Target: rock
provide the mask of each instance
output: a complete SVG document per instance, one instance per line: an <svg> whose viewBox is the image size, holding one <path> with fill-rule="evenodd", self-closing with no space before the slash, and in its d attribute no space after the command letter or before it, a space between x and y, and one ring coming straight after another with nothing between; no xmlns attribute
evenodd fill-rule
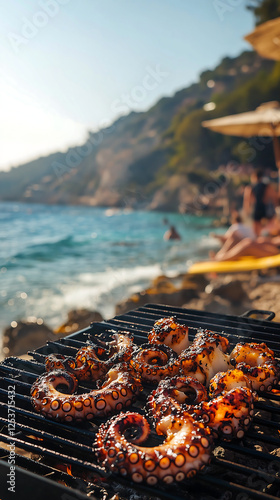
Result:
<svg viewBox="0 0 280 500"><path fill-rule="evenodd" d="M209 280L203 274L199 275L189 275L187 274L183 276L182 281L182 287L186 288L193 287L198 291L200 292L204 291L206 286L209 284Z"/></svg>
<svg viewBox="0 0 280 500"><path fill-rule="evenodd" d="M91 323L95 322L99 322L103 321L103 317L99 312L95 311L91 311L84 308L72 310L68 312L68 318L66 322L55 330L55 334L65 334L67 335L90 326Z"/></svg>
<svg viewBox="0 0 280 500"><path fill-rule="evenodd" d="M208 300L204 305L204 309L205 311L224 315L224 314L233 315L237 315L237 316L242 314L249 309L248 308L248 307L243 305L242 303L235 303L228 300L219 296L215 296L210 298L212 299L208 302Z"/></svg>
<svg viewBox="0 0 280 500"><path fill-rule="evenodd" d="M145 290L146 293L152 295L160 294L161 293L166 294L164 293L168 294L172 293L176 291L176 286L171 282L167 280L162 280L162 281L156 284L152 284L152 286Z"/></svg>
<svg viewBox="0 0 280 500"><path fill-rule="evenodd" d="M177 307L181 307L185 302L194 298L198 296L195 290L189 289L179 288L181 289L176 289L170 293L154 293L154 289L148 289L143 292L134 295L128 299L116 305L116 315L123 314L131 310L142 306L149 303L154 303L173 306Z"/></svg>
<svg viewBox="0 0 280 500"><path fill-rule="evenodd" d="M183 305L183 307L189 309L193 309L225 315L240 315L247 311L250 307L250 303L233 303L226 299L219 296L214 296L205 294L201 294L199 298L191 301Z"/></svg>
<svg viewBox="0 0 280 500"><path fill-rule="evenodd" d="M192 194L191 190L195 190L194 185L190 186L190 184L186 176L182 174L176 174L169 178L169 181L161 187L156 190L150 203L147 208L150 210L159 210L168 212L171 211L177 211L179 206L185 206L193 202L194 192Z"/></svg>
<svg viewBox="0 0 280 500"><path fill-rule="evenodd" d="M180 307L187 301L198 298L199 292L204 291L205 287L210 282L203 276L189 276L186 274L182 274L172 277L168 277L164 275L161 275L153 279L150 287L139 293L135 294L126 300L116 305L116 314L123 314L131 310L142 306L148 303L154 303L171 306Z"/></svg>
<svg viewBox="0 0 280 500"><path fill-rule="evenodd" d="M274 321L280 322L280 294L279 277L276 281L268 280L268 282L263 282L263 278L253 289L248 289L248 294L252 302L252 309L259 309L264 310L271 311L275 312L276 316Z"/></svg>
<svg viewBox="0 0 280 500"><path fill-rule="evenodd" d="M20 321L16 322L14 327L10 326L4 330L2 344L2 349L4 356L17 356L26 354L28 350L32 350L44 345L48 341L57 339L56 337L51 329L39 320L34 322Z"/></svg>
<svg viewBox="0 0 280 500"><path fill-rule="evenodd" d="M234 303L241 303L249 299L243 287L242 283L238 280L230 280L232 281L221 282L223 283L217 282L218 283L213 282L207 285L205 289L206 293L221 297L230 301Z"/></svg>

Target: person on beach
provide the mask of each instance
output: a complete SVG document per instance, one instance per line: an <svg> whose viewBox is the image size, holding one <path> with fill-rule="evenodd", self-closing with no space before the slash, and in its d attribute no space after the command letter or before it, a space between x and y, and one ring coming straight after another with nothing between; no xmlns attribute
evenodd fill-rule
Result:
<svg viewBox="0 0 280 500"><path fill-rule="evenodd" d="M225 234L219 238L223 243L222 247L217 253L211 252L210 257L214 260L220 261L231 260L235 260L241 257L246 256L256 257L258 258L276 255L279 253L280 243L280 231L278 218L276 222L275 220L272 227L270 223L263 228L263 236L256 237L251 227L243 224L240 216L236 212L233 216L232 220L235 221ZM271 231L273 227L274 232Z"/></svg>
<svg viewBox="0 0 280 500"><path fill-rule="evenodd" d="M222 247L219 252L215 253L212 249L209 253L209 257L214 260L217 260L217 255L220 256L227 252L238 243L244 239L249 239L253 241L255 239L255 235L252 227L244 224L240 215L237 211L234 211L231 216L231 225L224 235L214 234L216 233L210 233L210 236L217 238L222 244Z"/></svg>
<svg viewBox="0 0 280 500"><path fill-rule="evenodd" d="M250 215L252 212L253 224L254 234L258 237L261 233L262 227L262 221L265 219L271 219L275 214L275 207L278 203L278 196L274 188L270 183L265 181L262 170L258 170L252 174L251 178L252 184L244 189L243 210L246 215Z"/></svg>
<svg viewBox="0 0 280 500"><path fill-rule="evenodd" d="M210 236L215 238L219 240L223 244L227 242L231 237L239 241L245 238L254 238L254 232L252 226L244 224L243 220L240 214L235 210L231 215L231 225L228 229L224 235L214 233L210 233Z"/></svg>
<svg viewBox="0 0 280 500"><path fill-rule="evenodd" d="M267 221L267 224L264 225L261 231L261 236L266 236L264 237L273 236L271 237L280 235L280 212L278 208L276 206L276 212L274 217Z"/></svg>
<svg viewBox="0 0 280 500"><path fill-rule="evenodd" d="M242 240L237 242L232 240L231 245L227 248L222 247L220 251L214 256L213 260L220 261L233 261L238 259L241 257L254 257L259 258L277 255L280 253L280 237L277 236L270 239L261 237L254 239L246 238Z"/></svg>
<svg viewBox="0 0 280 500"><path fill-rule="evenodd" d="M175 227L176 226L170 226L169 231L168 229L164 235L164 240L181 240L181 236L180 235L177 231Z"/></svg>

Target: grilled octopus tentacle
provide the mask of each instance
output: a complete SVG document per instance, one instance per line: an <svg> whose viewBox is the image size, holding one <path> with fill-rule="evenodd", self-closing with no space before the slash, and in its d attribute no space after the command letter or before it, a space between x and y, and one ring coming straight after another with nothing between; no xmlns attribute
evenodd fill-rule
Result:
<svg viewBox="0 0 280 500"><path fill-rule="evenodd" d="M207 402L203 402L193 408L193 416L204 422L214 433L215 437L220 437L228 442L234 438L243 438L245 431L249 428L254 411L254 393L246 387L238 387L227 392Z"/></svg>
<svg viewBox="0 0 280 500"><path fill-rule="evenodd" d="M223 394L239 387L246 387L252 390L252 385L249 379L241 370L237 369L232 369L225 372L218 372L211 380L209 386L209 395L212 399Z"/></svg>
<svg viewBox="0 0 280 500"><path fill-rule="evenodd" d="M168 416L162 419L160 425L160 432L166 436L164 443L154 447L146 447L140 446L146 439L150 432L149 424L145 418L137 413L130 412L116 416L99 427L95 447L98 460L101 464L120 474L125 477L130 476L133 481L138 483L145 482L153 486L159 481L169 484L175 481L181 481L186 477L192 477L209 462L212 448L212 440L211 431L201 423L197 422L189 415L187 417L181 416L176 417ZM139 432L137 436L128 440L126 437L128 429L136 426Z"/></svg>
<svg viewBox="0 0 280 500"><path fill-rule="evenodd" d="M153 328L149 334L148 339L149 343L156 344L164 344L170 347L178 354L188 347L190 343L188 337L188 326L181 324L177 321L175 316L167 318L163 318L155 322Z"/></svg>
<svg viewBox="0 0 280 500"><path fill-rule="evenodd" d="M80 349L77 353L75 358L70 357L57 354L52 354L46 358L46 371L52 371L58 369L65 370L71 372L80 380L97 380L103 377L114 364L129 360L133 351L133 336L128 332L113 333L113 341L105 343L105 347L93 344L90 344Z"/></svg>
<svg viewBox="0 0 280 500"><path fill-rule="evenodd" d="M172 349L165 345L153 344L143 344L133 355L130 361L130 366L135 374L140 377L143 382L152 383L158 383L162 378L171 377L177 374L179 370L179 367L177 361L177 354Z"/></svg>
<svg viewBox="0 0 280 500"><path fill-rule="evenodd" d="M274 352L270 349L269 349L265 343L238 343L230 354L231 362L249 378L252 384L253 389L260 392L269 391L277 384L280 376L280 368L278 363L274 356Z"/></svg>
<svg viewBox="0 0 280 500"><path fill-rule="evenodd" d="M196 405L203 401L208 401L207 389L196 379L192 377L181 376L161 381L158 386L149 396L147 402L146 409L149 415L156 424L166 415L175 415L178 413L191 411L192 406Z"/></svg>
<svg viewBox="0 0 280 500"><path fill-rule="evenodd" d="M82 394L72 394L77 389L78 383L77 378L71 373L58 370L45 374L38 378L31 388L31 398L34 408L45 416L56 420L70 422L74 420L78 422L85 420L91 420L95 417L103 416L115 411L120 411L131 405L142 388L140 382L131 375L127 370L126 366L116 365L114 368L110 369L102 386L98 389ZM59 384L67 387L69 394L61 393L58 388Z"/></svg>
<svg viewBox="0 0 280 500"><path fill-rule="evenodd" d="M50 372L56 370L64 370L69 372L74 373L76 369L76 362L74 357L68 356L60 354L51 354L46 357L45 362L45 367L47 372ZM78 374L79 375L78 371L76 371L76 377L79 378ZM81 377L80 377L81 380L83 378Z"/></svg>
<svg viewBox="0 0 280 500"><path fill-rule="evenodd" d="M192 376L198 379L202 383L208 386L211 378L219 371L226 371L230 366L230 357L226 353L229 347L229 341L224 337L207 330L200 330L196 335L193 344L187 349L180 354L179 359L181 373L188 376Z"/></svg>
<svg viewBox="0 0 280 500"><path fill-rule="evenodd" d="M82 348L77 352L76 359L58 354L51 354L46 359L46 371L50 372L58 369L67 371L75 375L78 380L97 380L103 377L108 371L110 367L109 363L107 363L108 357L108 352L102 347L93 344Z"/></svg>
<svg viewBox="0 0 280 500"><path fill-rule="evenodd" d="M149 416L154 420L158 434L162 417L169 415L173 415L176 419L178 414L190 414L199 421L203 421L206 425L210 427L216 437L220 437L228 441L236 437L239 438L243 437L245 429L247 430L251 422L256 394L251 391L251 385L249 380L243 373L238 370L230 370L232 371L217 374L210 382L210 394L217 397L208 402L206 389L195 379L191 377L180 377L164 381L159 384L158 388L153 391L148 399L147 408ZM188 386L188 382L193 390L193 396L191 401L184 393L184 389Z"/></svg>
<svg viewBox="0 0 280 500"><path fill-rule="evenodd" d="M133 352L135 345L133 344L134 336L133 334L127 331L121 331L117 333L115 331L112 335L113 340L108 343L110 351L110 362L113 364L129 361Z"/></svg>

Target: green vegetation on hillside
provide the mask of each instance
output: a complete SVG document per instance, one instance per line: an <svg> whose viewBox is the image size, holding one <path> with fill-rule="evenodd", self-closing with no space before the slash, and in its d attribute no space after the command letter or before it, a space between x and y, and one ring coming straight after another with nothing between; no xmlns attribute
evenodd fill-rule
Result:
<svg viewBox="0 0 280 500"><path fill-rule="evenodd" d="M87 141L83 146L70 149L64 153L59 152L33 161L13 169L9 172L0 172L0 199L47 203L82 203L100 206L127 206L156 209L177 210L182 206L189 206L199 195L208 181L220 175L219 167L233 161L244 165L255 164L274 168L272 141L253 138L248 140L222 135L203 128L201 121L252 110L264 102L280 99L280 64L260 57L253 51L246 51L234 58L226 57L215 68L204 71L197 82L177 92L172 97L164 97L146 112L133 112L120 118L108 128L95 133L89 133ZM280 15L280 0L248 0L247 5L255 17L257 24Z"/></svg>
<svg viewBox="0 0 280 500"><path fill-rule="evenodd" d="M220 165L233 160L242 163L262 164L274 168L274 160L272 142L266 140L265 146L259 138L260 148L254 147L255 140L247 140L237 137L232 137L216 133L202 127L201 121L252 110L262 103L280 99L280 63L259 63L259 70L255 72L251 71L256 62L248 52L236 59L226 58L216 70L201 75L200 86L207 85L206 79L213 81L220 90L213 94L211 101L215 103L216 107L213 111L205 111L201 105L186 114L182 109L175 116L170 127L165 135L166 146L169 151L169 158L167 163L157 175L164 181L166 177L176 173L185 173L188 177L194 179L193 172L196 172L196 183L200 184L199 177L200 172L202 182L207 176L207 172L214 170ZM235 74L235 84L230 93L225 82L227 74ZM240 60L244 59L244 64L240 65ZM246 78L241 74L246 71Z"/></svg>
<svg viewBox="0 0 280 500"><path fill-rule="evenodd" d="M257 25L261 24L269 20L276 18L280 16L280 5L279 0L250 0L247 6L248 10L252 11L253 15L255 16L256 24Z"/></svg>
<svg viewBox="0 0 280 500"><path fill-rule="evenodd" d="M52 203L88 203L101 206L121 206L126 205L177 210L180 204L198 193L220 165L232 161L274 166L272 143L256 149L252 142L211 132L201 126L201 121L213 118L255 109L262 102L280 99L280 63L262 59L254 51L246 51L235 58L225 57L215 69L204 71L197 82L169 97L163 98L145 113L132 113L118 120L108 129L95 134L90 134L84 146L70 149L65 153L58 153L42 158L0 174L0 199ZM205 112L204 105L210 102L215 103L216 109Z"/></svg>

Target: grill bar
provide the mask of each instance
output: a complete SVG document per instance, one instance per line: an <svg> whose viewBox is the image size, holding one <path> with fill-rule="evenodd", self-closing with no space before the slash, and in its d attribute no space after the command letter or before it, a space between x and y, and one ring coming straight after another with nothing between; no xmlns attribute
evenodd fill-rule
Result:
<svg viewBox="0 0 280 500"><path fill-rule="evenodd" d="M247 473L248 475L253 473L257 474L268 481L275 481L275 477L273 475L251 467L230 462L226 460L220 458L214 457L212 460L212 464L216 464L221 467L223 467L226 469L235 470L236 472L240 472ZM280 483L280 478L276 478L276 482Z"/></svg>
<svg viewBox="0 0 280 500"><path fill-rule="evenodd" d="M47 426L53 427L53 422L48 420L48 421L41 415L37 413L22 409L18 407L16 409L17 414L24 417L37 421L41 421L43 423ZM60 422L56 422L56 428L57 430L61 429L64 431L70 432L74 432L77 428L69 428L69 426ZM79 436L85 436L86 440L87 439L93 438L90 432L89 431L82 428L79 428ZM7 410L8 409L8 405L0 402L0 408L4 408L3 407ZM37 422L34 423L37 425Z"/></svg>
<svg viewBox="0 0 280 500"><path fill-rule="evenodd" d="M45 431L39 430L33 427L19 423L14 424L16 428L23 433L30 434L45 441L53 441L53 434L49 433ZM76 442L63 438L59 436L56 436L56 444L60 445L64 445L74 449L78 453L84 452L85 453L93 454L92 448L90 446L82 445ZM0 418L0 423L5 424L3 425L8 425L9 421L1 417ZM0 432L0 436L2 435Z"/></svg>
<svg viewBox="0 0 280 500"><path fill-rule="evenodd" d="M16 420L16 435L13 439L18 449L28 451L47 458L53 465L48 470L48 465L41 464L37 470L33 461L25 457L17 458L17 466L32 470L37 474L49 474L53 478L62 473L66 477L71 477L56 468L55 464L59 461L93 473L100 477L106 477L103 468L96 463L91 446L94 440L96 426L88 423L78 427L48 420L33 411L29 397L31 385L44 370L45 358L52 353L61 353L72 356L89 340L96 340L100 334L106 335L112 330L127 330L133 332L136 345L147 341L147 334L156 320L162 317L176 315L179 320L189 325L190 338L193 339L197 329L203 327L219 333L224 331L233 347L237 341L247 341L266 342L279 357L279 337L280 325L264 320L260 321L249 318L219 315L215 314L151 304L125 314L104 323L96 323L84 330L60 340L51 342L31 353L33 360L24 360L16 358L9 358L0 365L1 384L0 393L0 442L8 444L12 440L7 432L8 386L13 384L16 388L15 406ZM198 491L213 492L213 498L219 498L225 490L230 491L237 495L242 493L249 498L274 500L280 496L280 453L272 455L273 450L280 449L279 431L280 427L280 386L273 393L264 394L255 407L259 414L254 417L252 425L242 442L220 443L225 457L214 456L210 468L185 485L178 484L174 497L174 489L162 488L155 489L148 486L139 486L112 476L118 483L144 493L158 498L179 499L192 498L193 491L198 499ZM263 482L262 491L258 491L251 477L256 477ZM87 392L91 386L86 382L80 386L80 391ZM152 439L161 440L155 433ZM80 492L77 498L86 498ZM1 459L8 460L5 452ZM142 412L138 406L132 409Z"/></svg>
<svg viewBox="0 0 280 500"><path fill-rule="evenodd" d="M266 460L271 461L271 455L268 453L261 452L255 449L252 449L245 446L240 447L240 445L235 444L231 442L232 443L223 443L223 446L225 449L235 451L236 453L240 453L251 457L252 458L256 458L259 460ZM273 460L280 463L280 457L275 456L277 457L273 457Z"/></svg>
<svg viewBox="0 0 280 500"><path fill-rule="evenodd" d="M231 343L235 344L247 338L248 341L265 342L269 342L271 348L275 351L278 356L279 353L279 336L275 333L264 333L263 335L259 335L257 331L253 334L252 330L243 329L237 328L222 327L218 325L212 325L213 330L218 333L225 333L231 339ZM209 328L209 322L201 323L203 322L190 321L189 319L188 324L190 328L190 338L192 338L192 333L196 332L197 328ZM158 316L155 315L147 325L147 330L151 328L154 322ZM128 327L129 323L128 321L121 320L121 326L124 330ZM117 324L113 319L111 322L112 328L120 325L118 320ZM144 333L142 330L136 331L134 329L134 333L142 333L142 338L145 338ZM177 315L178 320L184 319ZM136 326L141 326L140 324L136 323ZM134 318L128 318L132 320ZM238 334L235 333L237 330Z"/></svg>
<svg viewBox="0 0 280 500"><path fill-rule="evenodd" d="M237 493L241 494L246 499L246 494L248 499L253 498L263 500L275 500L276 497L269 494L265 493L255 490L253 491L252 489L245 486L241 486L235 483L226 481L221 479L217 480L211 476L207 476L207 482L204 477L201 480L202 485L204 483L206 487L210 484L218 486L225 491L229 491L230 490Z"/></svg>
<svg viewBox="0 0 280 500"><path fill-rule="evenodd" d="M71 489L71 494L69 494L69 488L56 482L55 485L52 480L42 475L36 475L18 466L16 478L16 486L15 493L7 491L3 500L29 500L31 498L43 500L88 500L88 496L74 489ZM2 489L7 480L7 475L9 472L9 465L2 460L0 462L0 484L2 485ZM27 486L32 484L31 488Z"/></svg>
<svg viewBox="0 0 280 500"><path fill-rule="evenodd" d="M53 458L57 461L64 462L77 466L79 466L90 471L97 473L103 476L106 476L105 470L101 467L96 464L88 462L84 460L79 459L75 457L72 457L61 452L59 453L44 446L38 445L34 443L29 443L26 439L22 439L15 436L13 436L12 440L17 446L19 448L35 453ZM8 444L11 440L10 436L7 436L0 432L0 440Z"/></svg>

